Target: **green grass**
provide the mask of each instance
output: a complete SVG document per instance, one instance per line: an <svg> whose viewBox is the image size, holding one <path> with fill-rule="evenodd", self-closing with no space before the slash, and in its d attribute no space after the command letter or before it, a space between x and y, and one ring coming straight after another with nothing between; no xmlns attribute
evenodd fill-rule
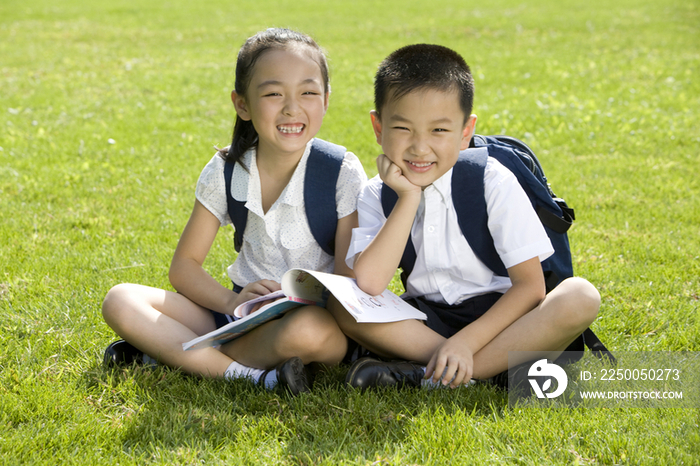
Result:
<svg viewBox="0 0 700 466"><path fill-rule="evenodd" d="M333 88L330 108L320 136L351 148L373 176L376 151L367 113L372 107L372 76L379 61L396 47L415 42L436 42L458 49L472 66L477 88L478 131L483 134L505 133L525 139L539 155L555 191L577 209L577 221L570 233L576 273L598 286L604 299L594 329L612 350L700 350L700 278L698 157L700 146L700 3L696 0L546 1L438 2L355 1L207 2L117 0L113 2L4 0L0 9L0 464L471 464L698 464L700 453L699 411L684 409L508 409L506 395L488 387L443 391L357 393L344 389L342 367L321 374L313 393L293 399L237 382L198 380L167 369L106 372L100 364L102 350L115 336L101 318L100 303L110 286L127 281L168 288L167 267L192 205L197 175L212 155L212 145L227 144L234 114L229 99L236 52L246 37L268 26L289 26L312 34L329 53ZM205 265L225 285L225 268L232 260L231 231L222 230Z"/></svg>

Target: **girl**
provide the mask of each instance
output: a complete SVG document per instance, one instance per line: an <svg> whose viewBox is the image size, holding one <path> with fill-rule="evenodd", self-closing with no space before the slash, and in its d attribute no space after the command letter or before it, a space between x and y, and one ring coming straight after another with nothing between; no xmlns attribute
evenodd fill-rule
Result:
<svg viewBox="0 0 700 466"><path fill-rule="evenodd" d="M269 388L278 384L296 393L310 389L304 365L315 362L331 365L341 361L347 350L347 339L327 310L316 305L298 308L218 348L183 351L181 344L229 322L234 309L243 302L279 289L281 277L289 268L300 267L346 275L353 273L344 262L353 227L357 226L356 199L366 179L361 163L352 153L345 153L336 186L337 224L335 239L335 260L320 247L310 232L304 207L304 175L312 140L319 130L328 106L330 89L327 63L321 48L308 36L285 29L269 29L248 39L241 49L237 59L235 89L231 95L237 113L232 145L214 156L201 173L197 186L194 209L176 248L169 272L170 281L177 293L131 284L117 285L108 292L103 304L103 315L107 323L125 340L112 343L105 353L105 361L111 363L141 361L144 353L169 366L205 377L249 377ZM228 213L224 173L225 159L235 163L230 194L248 208L247 224L240 253L227 272L236 286L233 292L219 284L202 267L219 227L231 223Z"/></svg>

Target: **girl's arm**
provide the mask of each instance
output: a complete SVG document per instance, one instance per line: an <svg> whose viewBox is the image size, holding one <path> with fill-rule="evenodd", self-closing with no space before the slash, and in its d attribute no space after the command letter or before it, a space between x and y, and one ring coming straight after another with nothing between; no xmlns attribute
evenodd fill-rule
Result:
<svg viewBox="0 0 700 466"><path fill-rule="evenodd" d="M345 260L351 240L353 228L357 228L359 224L357 211L354 212L338 220L335 239L335 251L334 274L341 275L350 277L354 277L353 270L347 266Z"/></svg>
<svg viewBox="0 0 700 466"><path fill-rule="evenodd" d="M191 216L178 243L169 271L169 278L172 285L177 291L199 305L209 309L223 313L231 314L238 304L253 298L279 289L279 284L270 280L262 280L248 285L240 295L221 285L203 269L202 265L212 245L220 226L219 220L196 199Z"/></svg>

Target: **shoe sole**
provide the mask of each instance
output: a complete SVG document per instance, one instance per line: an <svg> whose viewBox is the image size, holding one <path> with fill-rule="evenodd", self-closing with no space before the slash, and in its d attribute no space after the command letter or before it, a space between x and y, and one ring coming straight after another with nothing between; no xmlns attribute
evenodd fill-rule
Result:
<svg viewBox="0 0 700 466"><path fill-rule="evenodd" d="M291 359L284 364L285 373L291 372L291 377L284 376L285 381L284 384L287 389L293 396L303 392L310 392L309 378L304 365L301 359L297 357Z"/></svg>

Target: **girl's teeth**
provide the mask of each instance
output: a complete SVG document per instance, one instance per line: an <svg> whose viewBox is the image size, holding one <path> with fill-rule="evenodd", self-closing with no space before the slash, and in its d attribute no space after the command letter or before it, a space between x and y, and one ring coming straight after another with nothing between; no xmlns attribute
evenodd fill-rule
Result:
<svg viewBox="0 0 700 466"><path fill-rule="evenodd" d="M431 162L421 163L409 162L413 165L420 168L426 167L431 165L433 163Z"/></svg>
<svg viewBox="0 0 700 466"><path fill-rule="evenodd" d="M289 133L287 134L295 133L299 133L303 130L303 126L296 126L292 127L284 126L278 126L278 130L283 133Z"/></svg>

